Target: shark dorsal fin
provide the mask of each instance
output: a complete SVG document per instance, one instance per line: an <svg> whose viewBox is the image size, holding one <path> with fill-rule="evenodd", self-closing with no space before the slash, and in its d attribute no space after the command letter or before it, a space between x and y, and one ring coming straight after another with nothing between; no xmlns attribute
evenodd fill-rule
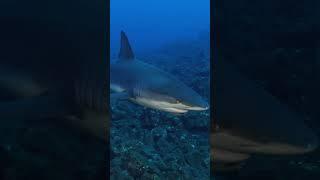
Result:
<svg viewBox="0 0 320 180"><path fill-rule="evenodd" d="M132 50L128 39L126 35L122 30L121 33L120 52L118 57L120 58L118 59L125 60L133 60L134 58L134 54Z"/></svg>

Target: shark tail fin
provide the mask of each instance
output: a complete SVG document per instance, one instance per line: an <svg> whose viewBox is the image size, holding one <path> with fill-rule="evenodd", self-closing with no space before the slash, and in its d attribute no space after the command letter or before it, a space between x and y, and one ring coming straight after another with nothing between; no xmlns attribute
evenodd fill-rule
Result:
<svg viewBox="0 0 320 180"><path fill-rule="evenodd" d="M131 47L128 39L126 35L122 30L121 32L121 39L120 52L118 57L120 58L118 59L129 60L134 59L134 57L135 57Z"/></svg>

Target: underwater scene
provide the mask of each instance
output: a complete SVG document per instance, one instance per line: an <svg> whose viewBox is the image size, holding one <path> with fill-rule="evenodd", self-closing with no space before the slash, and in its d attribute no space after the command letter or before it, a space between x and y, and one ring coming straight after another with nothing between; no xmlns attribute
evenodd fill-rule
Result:
<svg viewBox="0 0 320 180"><path fill-rule="evenodd" d="M61 179L78 180L106 179L108 169L106 162L107 151L104 122L108 116L106 108L97 102L103 100L103 96L98 96L109 88L102 88L108 78L107 74L106 39L107 29L105 25L106 19L106 2L98 1L73 0L69 1L59 0L32 0L28 1L16 0L14 1L0 1L0 8L0 123L0 180L28 180L32 179L53 180ZM94 118L98 115L103 114L102 118Z"/></svg>
<svg viewBox="0 0 320 180"><path fill-rule="evenodd" d="M299 180L303 179L316 180L320 178L320 155L319 146L320 124L320 114L318 109L320 88L319 43L319 11L320 3L313 1L244 1L227 0L223 1L215 1L211 10L213 15L215 47L214 51L214 63L216 72L214 75L216 92L214 98L214 105L217 109L214 116L216 120L212 129L211 142L213 157L213 165L214 175L211 179L220 180L265 180Z"/></svg>
<svg viewBox="0 0 320 180"><path fill-rule="evenodd" d="M318 180L320 176L320 156L319 145L320 127L318 106L319 102L320 58L319 15L320 1L237 1L233 0L213 1L210 15L209 0L146 1L110 0L110 27L106 26L108 22L107 1L97 0L46 0L17 0L0 2L0 180L27 179L75 179L80 180L103 179L110 179L166 179L265 180ZM214 69L210 68L210 52L212 56ZM210 18L214 27L210 35ZM210 37L214 41L210 51ZM108 46L110 29L110 55ZM209 84L213 77L215 84ZM209 105L212 97L214 102Z"/></svg>
<svg viewBox="0 0 320 180"><path fill-rule="evenodd" d="M210 148L209 144L210 112L209 106L210 92L210 62L209 1L199 1L185 0L171 1L167 0L157 1L141 0L137 1L121 0L111 0L110 35L111 56L110 69L110 105L111 111L110 134L110 178L115 180L122 179L196 179L203 180L210 179Z"/></svg>

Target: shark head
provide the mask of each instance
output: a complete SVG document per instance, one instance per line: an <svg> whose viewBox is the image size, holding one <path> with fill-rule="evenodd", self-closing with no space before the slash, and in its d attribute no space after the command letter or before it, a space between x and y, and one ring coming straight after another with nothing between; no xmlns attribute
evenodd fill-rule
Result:
<svg viewBox="0 0 320 180"><path fill-rule="evenodd" d="M142 105L148 107L164 111L175 113L185 113L189 111L200 111L207 110L209 107L208 103L198 94L193 90L178 80L174 78L169 76L164 76L167 78L160 80L162 79L154 79L157 83L151 82L149 83L150 87L138 88L134 89L134 93L135 97L133 100L137 103Z"/></svg>
<svg viewBox="0 0 320 180"><path fill-rule="evenodd" d="M124 32L121 32L121 44L120 51L117 62L111 65L111 74L110 72L111 80L110 90L127 92L128 98L134 102L143 106L168 112L177 113L185 113L189 111L201 111L209 109L209 104L197 93L193 89L189 87L172 75L153 66L142 62L135 58L134 54L130 45L127 37Z"/></svg>

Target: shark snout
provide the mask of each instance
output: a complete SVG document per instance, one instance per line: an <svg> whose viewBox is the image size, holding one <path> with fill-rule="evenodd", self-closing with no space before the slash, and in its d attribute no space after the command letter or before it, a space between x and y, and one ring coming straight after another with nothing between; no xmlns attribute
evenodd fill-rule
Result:
<svg viewBox="0 0 320 180"><path fill-rule="evenodd" d="M280 155L285 154L289 155L291 154L293 155L298 154L302 154L309 153L314 151L319 147L318 138L316 135L312 135L306 139L305 138L305 142L290 143L286 144L277 143L269 145L262 146L262 152L265 151L265 153L276 154Z"/></svg>
<svg viewBox="0 0 320 180"><path fill-rule="evenodd" d="M287 145L292 148L289 148L292 150L292 154L302 154L311 152L315 150L319 147L319 138L317 134L315 133L313 129L308 126L302 121L301 120L298 124L296 121L296 126L295 128L291 127L292 129L292 136L289 138L287 138Z"/></svg>
<svg viewBox="0 0 320 180"><path fill-rule="evenodd" d="M202 107L191 107L187 108L187 110L200 111L208 110L209 108L209 106L206 106Z"/></svg>
<svg viewBox="0 0 320 180"><path fill-rule="evenodd" d="M202 110L208 110L210 106L208 102L204 100L202 100L202 103L198 106L195 107L195 109Z"/></svg>
<svg viewBox="0 0 320 180"><path fill-rule="evenodd" d="M187 110L200 111L208 110L209 108L209 104L207 103L205 104L204 104L200 106L193 106L186 108Z"/></svg>

